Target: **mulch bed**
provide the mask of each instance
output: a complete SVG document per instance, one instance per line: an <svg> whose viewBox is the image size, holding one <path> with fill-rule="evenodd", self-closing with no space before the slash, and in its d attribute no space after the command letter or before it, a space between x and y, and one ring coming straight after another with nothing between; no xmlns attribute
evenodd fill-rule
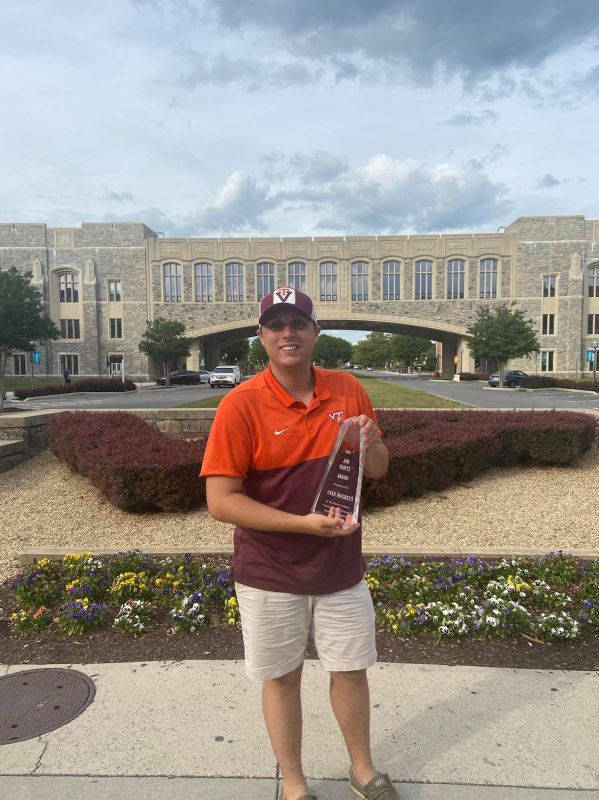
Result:
<svg viewBox="0 0 599 800"><path fill-rule="evenodd" d="M12 635L7 621L0 621L0 662L4 664L54 664L163 661L177 661L191 659L232 660L244 658L241 631L223 626L204 627L198 634L170 633L171 624L166 611L159 611L154 625L144 634L137 637L112 629L79 636L69 636L54 626L35 636ZM469 637L459 641L437 642L425 633L404 641L380 629L377 634L379 661L385 662L560 670L599 670L599 637L588 634L573 642L543 644L521 635L511 640L492 640ZM0 604L6 618L13 606L6 583L0 585ZM306 655L310 658L317 657L311 644Z"/></svg>

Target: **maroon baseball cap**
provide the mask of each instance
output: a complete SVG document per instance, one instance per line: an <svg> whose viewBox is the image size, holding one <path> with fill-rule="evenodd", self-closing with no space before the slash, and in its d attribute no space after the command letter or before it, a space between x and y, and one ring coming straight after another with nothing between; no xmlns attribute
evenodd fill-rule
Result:
<svg viewBox="0 0 599 800"><path fill-rule="evenodd" d="M306 294L298 290L288 287L280 287L267 295L260 301L259 310L259 324L263 323L265 317L271 309L281 304L294 309L301 313L318 325L316 313L312 299Z"/></svg>

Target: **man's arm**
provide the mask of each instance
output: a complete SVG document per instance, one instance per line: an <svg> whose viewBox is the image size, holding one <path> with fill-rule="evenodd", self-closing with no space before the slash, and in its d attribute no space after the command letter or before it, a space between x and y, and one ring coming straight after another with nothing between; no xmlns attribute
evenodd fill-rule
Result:
<svg viewBox="0 0 599 800"><path fill-rule="evenodd" d="M211 516L220 521L255 529L278 533L294 532L325 537L347 536L357 530L359 526L351 521L351 515L342 516L339 508L331 510L327 516L314 513L298 515L275 509L246 496L242 491L242 479L224 476L207 476L206 481L206 490L208 509Z"/></svg>

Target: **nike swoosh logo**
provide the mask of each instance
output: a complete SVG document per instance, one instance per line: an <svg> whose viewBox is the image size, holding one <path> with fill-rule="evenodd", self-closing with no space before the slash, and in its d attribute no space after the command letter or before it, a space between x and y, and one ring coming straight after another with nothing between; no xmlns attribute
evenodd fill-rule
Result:
<svg viewBox="0 0 599 800"><path fill-rule="evenodd" d="M287 428L289 427L279 430L275 430L274 433L277 436L281 435L283 433L290 428Z"/></svg>

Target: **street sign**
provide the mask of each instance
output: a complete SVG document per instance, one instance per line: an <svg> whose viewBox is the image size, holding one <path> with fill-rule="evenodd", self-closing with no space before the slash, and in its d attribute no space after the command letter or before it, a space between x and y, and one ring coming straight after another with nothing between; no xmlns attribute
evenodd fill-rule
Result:
<svg viewBox="0 0 599 800"><path fill-rule="evenodd" d="M30 362L33 364L39 365L41 362L41 352L39 351L32 351L30 354Z"/></svg>
<svg viewBox="0 0 599 800"><path fill-rule="evenodd" d="M587 359L589 362L593 362L594 358L594 351L592 348L588 348L590 349L587 349Z"/></svg>

